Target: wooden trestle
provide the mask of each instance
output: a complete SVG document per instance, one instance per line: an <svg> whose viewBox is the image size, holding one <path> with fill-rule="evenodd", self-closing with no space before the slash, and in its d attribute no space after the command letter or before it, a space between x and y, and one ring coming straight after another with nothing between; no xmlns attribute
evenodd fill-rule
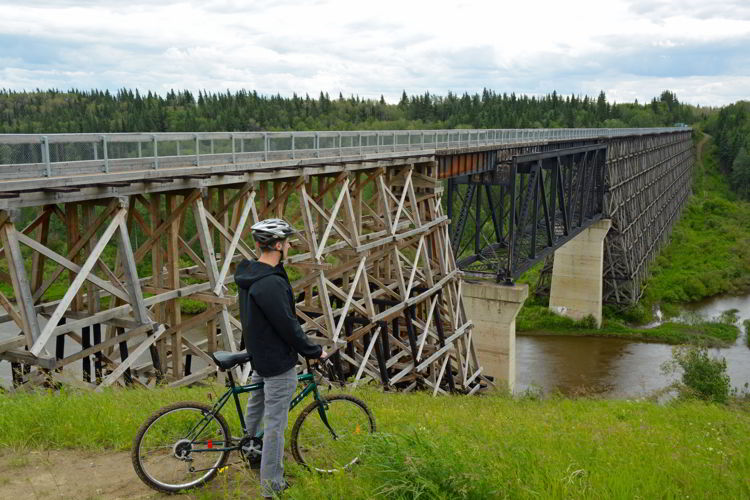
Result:
<svg viewBox="0 0 750 500"><path fill-rule="evenodd" d="M459 275L448 239L448 220L441 205L442 189L433 155L404 159L332 164L301 169L255 170L251 172L134 180L80 190L76 198L59 197L61 190L38 190L22 210L0 210L2 253L15 301L0 292L0 302L6 314L0 319L12 323L19 334L0 342L0 359L12 363L14 384L72 382L96 389L114 385L154 386L158 382L180 387L217 373L209 353L219 349L234 351L244 348L232 275L237 262L256 257L249 229L254 222L269 217L283 217L302 230L287 265L292 271L298 318L314 340L333 353L334 368L354 385L370 378L394 389L426 388L435 394L453 391L472 393L491 382L483 376L472 341L472 325L464 313ZM206 304L203 313L188 315L181 310L181 298ZM52 286L66 290L61 300L44 301ZM247 380L249 365L238 371L241 381ZM67 241L55 240L62 225Z"/></svg>

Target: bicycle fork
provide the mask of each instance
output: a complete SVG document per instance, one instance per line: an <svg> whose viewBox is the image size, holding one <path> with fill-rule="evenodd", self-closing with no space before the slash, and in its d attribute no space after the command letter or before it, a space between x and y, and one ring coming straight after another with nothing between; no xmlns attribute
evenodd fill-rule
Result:
<svg viewBox="0 0 750 500"><path fill-rule="evenodd" d="M334 440L337 440L339 437L331 426L328 421L326 412L329 406L328 402L318 392L316 387L315 394L319 402L318 408L318 412L321 419L326 427L330 432Z"/></svg>

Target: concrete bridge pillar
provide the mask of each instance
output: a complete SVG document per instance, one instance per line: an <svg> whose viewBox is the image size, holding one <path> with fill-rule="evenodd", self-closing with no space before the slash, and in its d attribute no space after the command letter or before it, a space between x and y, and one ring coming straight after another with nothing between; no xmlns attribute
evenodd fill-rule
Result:
<svg viewBox="0 0 750 500"><path fill-rule="evenodd" d="M512 391L514 387L516 370L515 357L515 319L528 295L528 284L518 284L509 286L488 282L464 282L462 286L462 295L467 316L474 324L473 339L484 374L493 376L498 387L506 387Z"/></svg>
<svg viewBox="0 0 750 500"><path fill-rule="evenodd" d="M550 293L549 307L551 311L579 321L589 315L595 318L597 327L601 327L602 315L602 284L604 253L603 242L611 226L611 219L601 219L559 248L555 251Z"/></svg>

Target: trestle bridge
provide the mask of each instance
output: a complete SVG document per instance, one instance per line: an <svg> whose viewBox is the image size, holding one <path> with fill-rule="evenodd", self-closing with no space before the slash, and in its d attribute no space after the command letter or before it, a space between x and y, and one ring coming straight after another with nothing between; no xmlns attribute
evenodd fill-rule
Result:
<svg viewBox="0 0 750 500"><path fill-rule="evenodd" d="M240 260L257 256L248 230L254 221L273 216L284 217L301 229L296 252L289 259L299 322L332 353L336 371L356 385L369 377L392 389L473 393L492 382L478 356L475 322L464 305L464 278L476 276L511 285L521 273L605 218L612 223L604 243L602 300L630 304L640 297L648 265L671 230L689 193L694 155L690 128L651 129L433 130L418 131L0 135L0 234L2 249L0 368L10 365L14 385L67 382L98 389L113 385L187 385L217 373L209 352L243 349L232 268ZM247 365L237 373L245 380L251 369Z"/></svg>

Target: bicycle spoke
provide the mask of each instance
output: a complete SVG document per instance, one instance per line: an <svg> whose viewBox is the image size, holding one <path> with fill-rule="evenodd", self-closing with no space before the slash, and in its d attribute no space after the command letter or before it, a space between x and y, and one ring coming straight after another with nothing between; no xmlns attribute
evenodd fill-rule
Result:
<svg viewBox="0 0 750 500"><path fill-rule="evenodd" d="M199 404L183 403L166 408L152 418L139 432L133 452L134 465L141 478L150 486L161 491L173 492L199 485L213 477L217 468L225 463L229 453L225 448L230 441L226 424L211 414Z"/></svg>
<svg viewBox="0 0 750 500"><path fill-rule="evenodd" d="M293 452L299 461L316 470L327 472L348 468L359 460L366 443L367 436L375 430L374 420L362 402L350 396L334 396L328 399L328 408L325 413L329 425L324 424L316 406L311 411L305 410L298 420L293 431ZM335 439L331 429L335 432Z"/></svg>

